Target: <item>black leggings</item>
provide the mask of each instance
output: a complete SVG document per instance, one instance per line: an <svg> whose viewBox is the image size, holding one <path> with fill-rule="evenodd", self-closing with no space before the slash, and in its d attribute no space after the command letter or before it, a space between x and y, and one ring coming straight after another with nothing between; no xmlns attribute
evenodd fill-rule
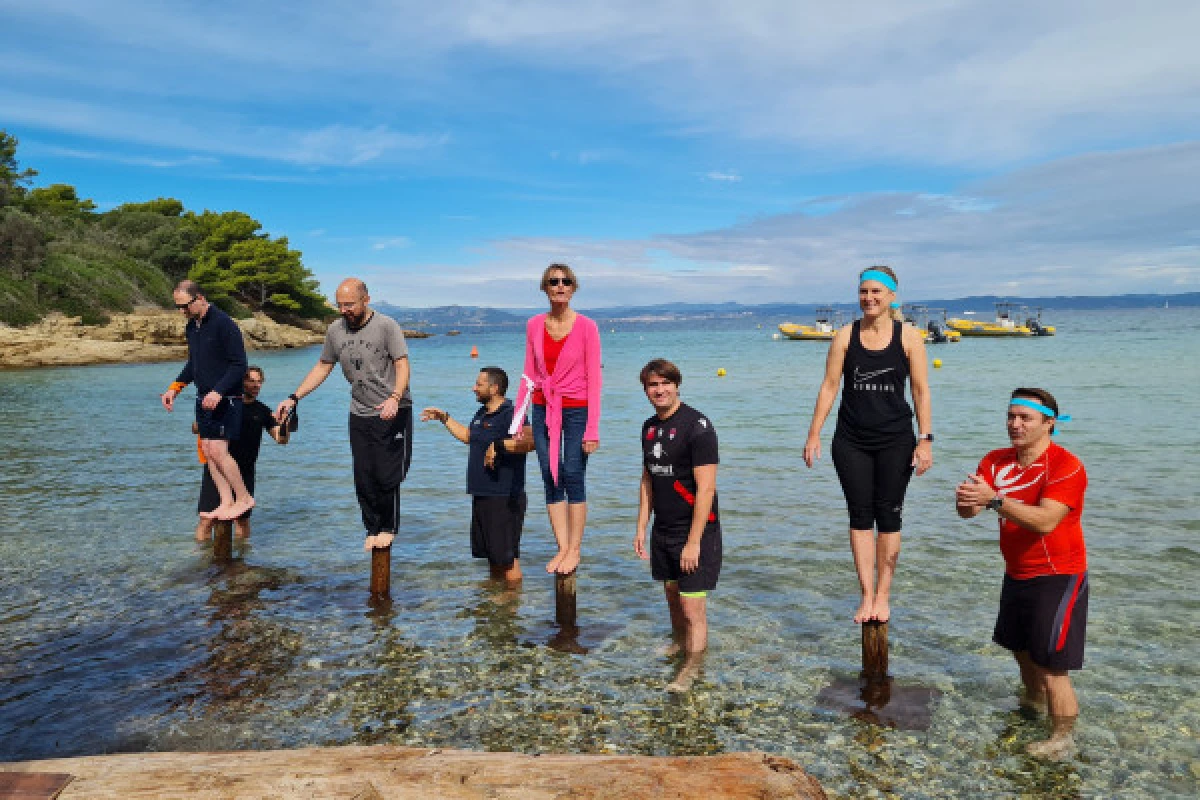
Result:
<svg viewBox="0 0 1200 800"><path fill-rule="evenodd" d="M881 448L863 449L835 435L832 445L832 457L845 496L850 519L850 528L854 530L876 530L880 533L893 533L901 531L904 496L913 471L912 459L916 443L914 438L907 437Z"/></svg>

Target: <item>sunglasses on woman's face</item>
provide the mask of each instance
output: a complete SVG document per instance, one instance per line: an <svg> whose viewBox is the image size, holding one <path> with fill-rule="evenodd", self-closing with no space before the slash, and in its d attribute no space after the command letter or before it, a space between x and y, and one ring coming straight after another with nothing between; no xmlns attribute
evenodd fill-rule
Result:
<svg viewBox="0 0 1200 800"><path fill-rule="evenodd" d="M554 287L561 285L569 287L573 285L574 281L568 277L558 278L560 277L553 277L548 279L547 280L547 285Z"/></svg>

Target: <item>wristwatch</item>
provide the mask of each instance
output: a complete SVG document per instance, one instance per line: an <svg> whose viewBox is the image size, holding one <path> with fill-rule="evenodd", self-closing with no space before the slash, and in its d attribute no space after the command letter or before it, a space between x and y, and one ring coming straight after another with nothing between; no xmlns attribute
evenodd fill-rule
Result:
<svg viewBox="0 0 1200 800"><path fill-rule="evenodd" d="M931 433L922 434L918 435L917 440L924 440L928 441L932 443L934 440L934 435Z"/></svg>
<svg viewBox="0 0 1200 800"><path fill-rule="evenodd" d="M985 504L986 509L998 512L1004 501L1004 495L996 494L992 499Z"/></svg>

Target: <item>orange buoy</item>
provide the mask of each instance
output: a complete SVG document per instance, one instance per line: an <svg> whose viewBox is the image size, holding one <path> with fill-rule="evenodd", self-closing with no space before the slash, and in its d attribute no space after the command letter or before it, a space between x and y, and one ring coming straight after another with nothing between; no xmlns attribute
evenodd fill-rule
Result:
<svg viewBox="0 0 1200 800"><path fill-rule="evenodd" d="M470 353L470 357L473 358L478 358L478 351L477 347L473 346Z"/></svg>

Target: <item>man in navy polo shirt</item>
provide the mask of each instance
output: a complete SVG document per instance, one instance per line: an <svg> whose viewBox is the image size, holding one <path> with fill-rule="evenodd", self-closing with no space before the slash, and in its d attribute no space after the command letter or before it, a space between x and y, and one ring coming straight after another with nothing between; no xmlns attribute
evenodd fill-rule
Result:
<svg viewBox="0 0 1200 800"><path fill-rule="evenodd" d="M188 361L168 390L161 395L162 404L169 412L173 410L175 398L187 383L196 383L196 425L205 457L220 499L219 507L202 515L221 520L233 520L253 508L255 501L247 490L237 464L229 451L229 441L238 438L241 429L243 381L247 368L247 359L241 330L229 316L208 301L202 290L193 280L183 280L173 290L175 306L188 320L185 330L189 350Z"/></svg>
<svg viewBox="0 0 1200 800"><path fill-rule="evenodd" d="M499 367L485 367L479 373L473 391L481 406L467 426L453 419L449 413L436 407L424 408L419 419L423 421L439 420L455 438L468 445L467 492L472 498L471 545L473 558L488 558L493 578L515 583L520 581L519 549L526 504L524 487L526 455L534 446L530 437L508 438L508 432L514 413L513 403L505 397L508 386L508 375Z"/></svg>

